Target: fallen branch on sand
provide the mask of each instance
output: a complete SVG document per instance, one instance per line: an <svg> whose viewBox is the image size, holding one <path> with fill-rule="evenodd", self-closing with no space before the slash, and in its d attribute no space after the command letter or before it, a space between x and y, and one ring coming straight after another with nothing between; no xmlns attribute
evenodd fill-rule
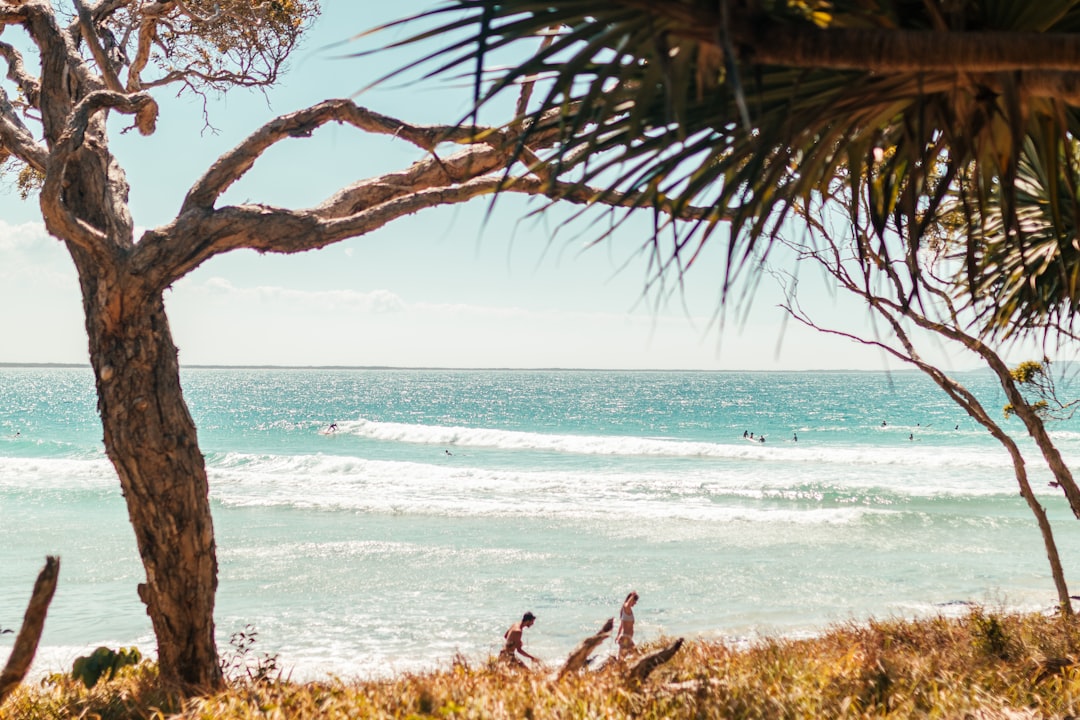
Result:
<svg viewBox="0 0 1080 720"><path fill-rule="evenodd" d="M5 667L0 675L0 704L19 686L25 677L34 658L42 633L47 611L56 588L59 569L59 557L47 556L45 566L36 580L24 619Z"/></svg>
<svg viewBox="0 0 1080 720"><path fill-rule="evenodd" d="M647 678L656 668L670 660L677 653L684 643L684 638L678 638L674 643L660 650L645 655L628 670L627 677L638 682L644 682Z"/></svg>
<svg viewBox="0 0 1080 720"><path fill-rule="evenodd" d="M570 655L558 674L557 680L569 673L579 671L585 667L593 650L609 637L614 625L614 618L609 618L599 632L582 641Z"/></svg>

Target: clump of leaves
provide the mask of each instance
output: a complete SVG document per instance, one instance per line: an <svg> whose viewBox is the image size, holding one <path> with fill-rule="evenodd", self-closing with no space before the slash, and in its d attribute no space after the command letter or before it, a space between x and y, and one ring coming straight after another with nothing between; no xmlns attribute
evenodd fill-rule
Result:
<svg viewBox="0 0 1080 720"><path fill-rule="evenodd" d="M87 689L91 689L103 678L107 681L117 676L122 667L136 665L143 659L138 649L134 647L115 650L101 646L88 656L80 656L74 661L72 669L72 679L81 680Z"/></svg>
<svg viewBox="0 0 1080 720"><path fill-rule="evenodd" d="M986 615L980 610L976 610L971 613L970 621L972 626L974 645L982 652L988 655L1004 659L1008 659L1009 641L1003 625L996 615Z"/></svg>
<svg viewBox="0 0 1080 720"><path fill-rule="evenodd" d="M278 662L278 654L265 652L258 654L254 648L258 638L258 632L253 625L247 623L243 631L234 632L230 637L230 649L222 652L219 661L224 677L234 681L244 681L255 684L270 682L280 676L280 670Z"/></svg>
<svg viewBox="0 0 1080 720"><path fill-rule="evenodd" d="M1032 411L1042 420L1063 420L1071 418L1080 406L1080 400L1064 400L1060 398L1054 377L1051 371L1051 361L1045 358L1041 361L1024 361L1010 371L1010 375L1025 396L1025 401ZM1012 402L1004 405L1004 414L1007 419L1016 414L1016 408Z"/></svg>

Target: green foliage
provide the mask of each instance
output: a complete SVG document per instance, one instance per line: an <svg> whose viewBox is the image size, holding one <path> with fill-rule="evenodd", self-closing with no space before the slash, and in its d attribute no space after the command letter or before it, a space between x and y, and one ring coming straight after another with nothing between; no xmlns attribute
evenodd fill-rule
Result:
<svg viewBox="0 0 1080 720"><path fill-rule="evenodd" d="M73 663L72 672L73 679L82 681L86 688L92 689L100 679L111 680L123 667L136 665L143 659L137 648L121 648L117 651L103 646L97 648L91 655L78 657Z"/></svg>
<svg viewBox="0 0 1080 720"><path fill-rule="evenodd" d="M1002 623L997 616L984 614L981 610L974 610L969 617L973 632L973 643L982 652L988 655L1004 659L1008 658L1008 639Z"/></svg>
<svg viewBox="0 0 1080 720"><path fill-rule="evenodd" d="M979 31L1015 36L1016 50L1038 58L1038 32L1062 37L1080 32L1080 5L1070 0L990 2L929 3L918 0L781 0L719 4L714 0L627 3L598 0L455 0L418 15L426 23L411 41L443 41L429 56L433 74L457 78L464 67L474 69L474 91L481 104L539 78L524 133L559 137L545 169L569 183L598 185L604 194L637 193L635 205L648 211L702 207L709 211L669 230L677 236L668 250L658 239L670 227L659 221L649 247L660 270L681 273L695 260L701 244L721 228L728 255L727 290L734 272L752 268L800 208L822 199L858 227L871 226L874 255L906 265L917 282L918 257L941 215L957 244L956 294L970 303L981 331L1004 336L1057 321L1065 325L1080 307L1080 245L1077 241L1080 171L1075 144L1080 112L1073 96L1001 70L912 68L905 60L936 43L964 42ZM832 64L828 38L845 34L849 46L868 59L865 67ZM756 59L772 45L798 49L766 63Z"/></svg>

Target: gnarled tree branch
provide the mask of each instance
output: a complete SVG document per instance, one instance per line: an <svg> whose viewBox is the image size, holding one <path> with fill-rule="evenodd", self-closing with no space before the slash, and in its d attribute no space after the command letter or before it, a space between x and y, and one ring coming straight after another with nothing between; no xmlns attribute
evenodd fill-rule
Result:
<svg viewBox="0 0 1080 720"><path fill-rule="evenodd" d="M96 254L102 252L102 245L107 239L103 231L76 217L63 203L62 192L68 163L74 154L82 147L91 117L102 110L113 109L126 114L135 114L140 131L147 135L152 132L157 113L157 103L147 94L130 95L109 91L98 91L88 95L78 103L72 113L66 128L48 155L44 170L45 178L41 192L40 203L50 232Z"/></svg>
<svg viewBox="0 0 1080 720"><path fill-rule="evenodd" d="M58 557L48 556L46 562L35 583L21 627L7 662L0 676L0 704L15 690L25 677L34 658L43 630L47 612L56 588L60 563Z"/></svg>
<svg viewBox="0 0 1080 720"><path fill-rule="evenodd" d="M78 14L80 30L100 71L106 87L113 92L124 93L125 89L118 78L110 60L106 55L95 27L91 13L80 0L72 0Z"/></svg>
<svg viewBox="0 0 1080 720"><path fill-rule="evenodd" d="M280 117L266 124L231 151L217 160L210 169L189 191L182 206L181 214L194 208L210 208L221 194L248 171L254 163L269 147L289 137L309 137L316 128L332 121L349 124L371 133L394 135L430 152L441 142L470 142L476 139L477 131L459 126L416 126L366 109L346 100L330 100L306 109Z"/></svg>
<svg viewBox="0 0 1080 720"><path fill-rule="evenodd" d="M40 80L27 72L22 55L11 45L0 41L0 56L8 62L8 71L6 76L18 86L30 107L37 107L40 95Z"/></svg>
<svg viewBox="0 0 1080 720"><path fill-rule="evenodd" d="M500 151L487 144L469 147L443 160L432 155L403 171L372 178L345 189L317 208L295 210L259 205L232 206L216 209L189 201L173 224L146 233L137 246L135 262L142 272L156 276L162 287L175 281L212 256L239 248L286 254L321 248L341 240L369 233L398 218L426 208L461 203L480 196L501 192L550 197L585 206L596 204L632 208L641 207L645 199L641 193L618 193L531 175L506 177L503 173L513 148L513 137L507 137L508 148ZM715 208L695 207L678 209L670 204L655 209L674 217L714 222L720 219ZM256 147L269 147L268 139L259 134L258 142L244 141L230 167L248 169L257 157ZM197 198L214 198L213 186L234 179L232 173L221 172L213 183L204 176L188 196ZM419 145L431 137L425 129L413 139ZM386 125L379 124L375 132L386 132Z"/></svg>
<svg viewBox="0 0 1080 720"><path fill-rule="evenodd" d="M17 111L10 101L4 89L0 86L0 144L21 160L40 172L44 172L48 157L48 150L37 141L20 119Z"/></svg>

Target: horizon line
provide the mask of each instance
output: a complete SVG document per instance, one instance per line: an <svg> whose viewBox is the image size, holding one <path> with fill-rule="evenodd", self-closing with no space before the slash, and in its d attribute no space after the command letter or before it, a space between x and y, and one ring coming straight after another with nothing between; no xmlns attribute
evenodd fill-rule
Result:
<svg viewBox="0 0 1080 720"><path fill-rule="evenodd" d="M522 367L500 366L493 367L475 366L464 367L446 366L344 365L340 364L330 365L264 364L213 364L180 364L179 369L291 370L354 370L451 371L485 371L508 372L514 371L535 372L634 372L647 373L670 372L703 373L871 373L920 372L917 368L871 369L844 368L761 369L643 368L585 367L571 367L549 366ZM0 362L0 368L22 368L91 369L91 363L38 362ZM971 368L954 372L969 372L983 370L986 368Z"/></svg>

